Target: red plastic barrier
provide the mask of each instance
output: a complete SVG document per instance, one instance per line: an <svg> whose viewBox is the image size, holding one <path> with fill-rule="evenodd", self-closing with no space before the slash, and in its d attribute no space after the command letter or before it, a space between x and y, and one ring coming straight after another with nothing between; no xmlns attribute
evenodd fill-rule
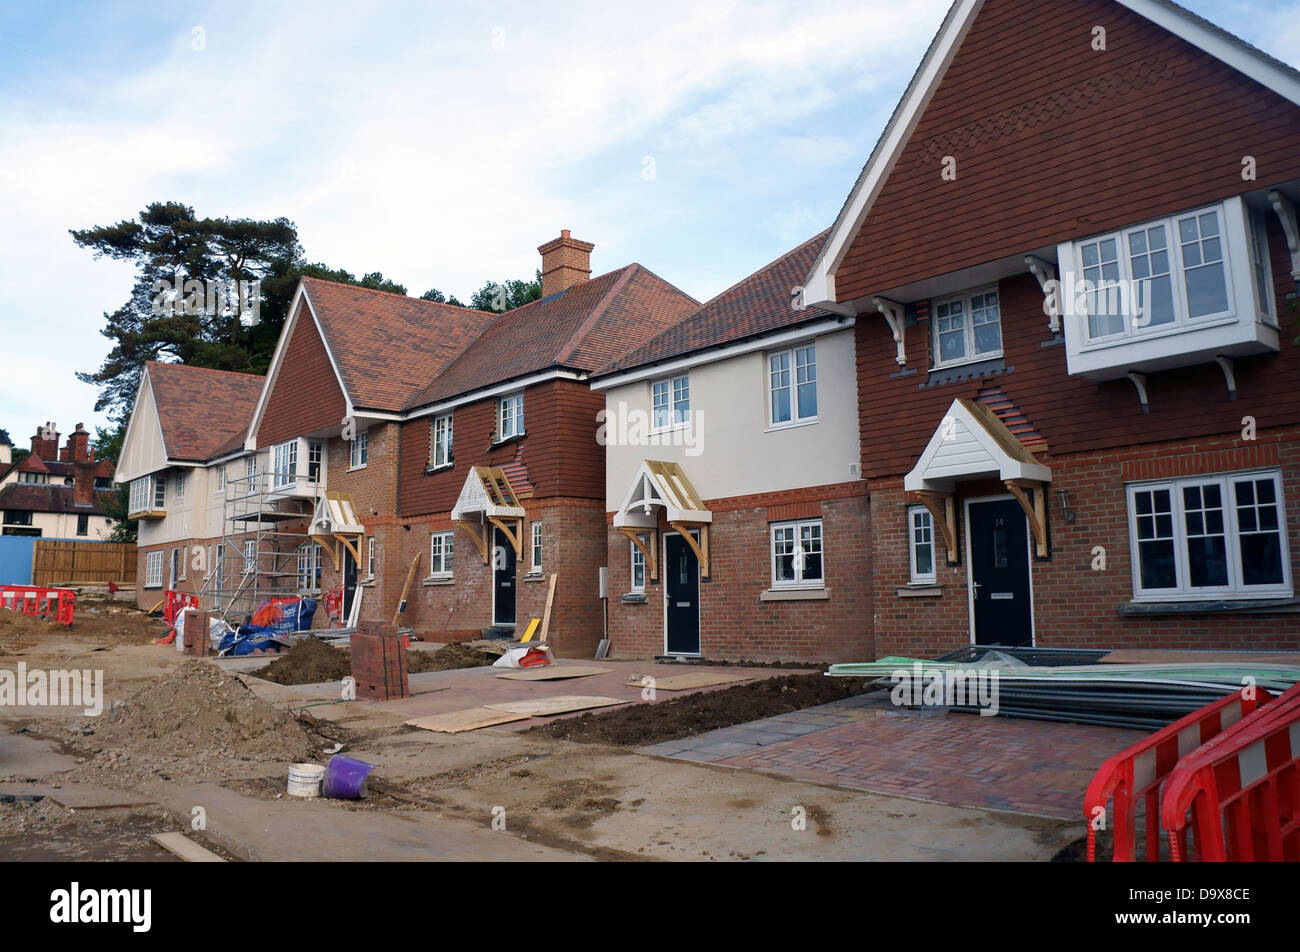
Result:
<svg viewBox="0 0 1300 952"><path fill-rule="evenodd" d="M181 611L187 607L198 609L199 605L199 599L197 595L179 592L172 590L166 590L164 598L164 620L174 625Z"/></svg>
<svg viewBox="0 0 1300 952"><path fill-rule="evenodd" d="M1160 786L1173 770L1180 758L1251 714L1273 698L1265 689L1256 689L1256 697L1246 698L1240 690L1188 715L1108 759L1097 771L1085 794L1084 815L1087 822L1087 862L1095 862L1098 819L1106 820L1106 804L1113 798L1114 862L1132 862L1136 860L1136 808L1139 798L1145 798L1146 834L1146 861L1158 861L1160 829L1158 821Z"/></svg>
<svg viewBox="0 0 1300 952"><path fill-rule="evenodd" d="M1161 806L1161 824L1170 835L1171 859L1175 862L1186 861L1185 833L1190 820L1200 861L1300 861L1300 684L1180 760L1166 783Z"/></svg>
<svg viewBox="0 0 1300 952"><path fill-rule="evenodd" d="M75 593L68 589L18 585L0 585L0 607L32 616L53 620L65 625L72 625L75 605Z"/></svg>

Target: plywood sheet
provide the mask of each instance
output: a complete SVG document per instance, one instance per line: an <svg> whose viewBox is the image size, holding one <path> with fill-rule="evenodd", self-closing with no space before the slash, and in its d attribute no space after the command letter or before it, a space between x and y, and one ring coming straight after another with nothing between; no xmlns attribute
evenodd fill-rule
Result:
<svg viewBox="0 0 1300 952"><path fill-rule="evenodd" d="M609 673L612 669L594 666L574 665L549 665L544 667L514 670L498 675L498 678L523 681L536 681L557 680L589 676L597 674Z"/></svg>
<svg viewBox="0 0 1300 952"><path fill-rule="evenodd" d="M51 791L50 798L53 802L70 809L106 809L138 806L156 802L142 796L105 787L76 785L64 787Z"/></svg>
<svg viewBox="0 0 1300 952"><path fill-rule="evenodd" d="M626 699L598 696L582 696L563 695L551 697L503 702L487 706L493 710L512 712L519 715L534 716L547 716L575 711L620 704L629 703Z"/></svg>
<svg viewBox="0 0 1300 952"><path fill-rule="evenodd" d="M227 862L224 858L206 849L178 832L166 832L151 835L151 839L160 846L187 862Z"/></svg>
<svg viewBox="0 0 1300 952"><path fill-rule="evenodd" d="M467 709L424 717L406 721L405 724L428 730L447 733L457 733L524 719L529 715L525 713L518 713L480 707Z"/></svg>
<svg viewBox="0 0 1300 952"><path fill-rule="evenodd" d="M654 686L655 690L680 691L752 680L751 676L710 672L696 672L665 677L654 677ZM626 681L629 686L643 686L643 677L639 676Z"/></svg>

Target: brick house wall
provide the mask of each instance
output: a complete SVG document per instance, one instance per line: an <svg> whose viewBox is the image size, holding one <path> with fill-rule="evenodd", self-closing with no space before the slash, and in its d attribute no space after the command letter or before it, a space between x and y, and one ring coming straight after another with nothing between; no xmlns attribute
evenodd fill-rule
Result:
<svg viewBox="0 0 1300 952"><path fill-rule="evenodd" d="M872 519L864 481L843 485L705 501L714 518L710 534L711 579L700 584L701 655L707 660L828 662L873 659L875 655L871 627L873 589L870 570ZM629 539L612 526L612 514L608 516L611 657L648 658L664 654L663 583L647 583L645 602L623 600L630 584L631 554ZM824 568L829 600L763 601L760 596L771 587L770 524L774 522L820 516L823 523Z"/></svg>

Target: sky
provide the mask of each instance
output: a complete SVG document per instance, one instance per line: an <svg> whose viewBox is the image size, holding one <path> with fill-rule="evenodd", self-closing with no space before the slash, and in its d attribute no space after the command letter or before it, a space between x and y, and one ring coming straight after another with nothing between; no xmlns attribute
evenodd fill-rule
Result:
<svg viewBox="0 0 1300 952"><path fill-rule="evenodd" d="M151 201L180 201L204 217L289 218L309 259L358 274L379 270L417 295L433 286L464 299L487 281L531 277L541 261L535 249L565 228L594 247L593 275L638 262L703 302L832 223L948 7L948 0L666 0L422 2L68 3L0 0L0 324L3 328L0 423L21 447L47 419L64 432L108 423L93 407L97 391L72 375L98 368L109 347L102 316L126 301L134 274L131 264L98 259L73 244L68 230L132 219ZM1185 6L1300 68L1300 0L1184 0Z"/></svg>

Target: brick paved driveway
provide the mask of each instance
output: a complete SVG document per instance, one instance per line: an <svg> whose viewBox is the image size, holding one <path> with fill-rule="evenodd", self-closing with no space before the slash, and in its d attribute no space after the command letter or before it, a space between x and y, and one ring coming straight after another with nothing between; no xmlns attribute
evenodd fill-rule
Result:
<svg viewBox="0 0 1300 952"><path fill-rule="evenodd" d="M1102 761L1146 735L1139 731L932 711L909 711L893 707L886 692L877 693L643 749L645 753L775 773L867 791L896 794L949 803L1066 819L1081 818L1082 800L1087 784Z"/></svg>

